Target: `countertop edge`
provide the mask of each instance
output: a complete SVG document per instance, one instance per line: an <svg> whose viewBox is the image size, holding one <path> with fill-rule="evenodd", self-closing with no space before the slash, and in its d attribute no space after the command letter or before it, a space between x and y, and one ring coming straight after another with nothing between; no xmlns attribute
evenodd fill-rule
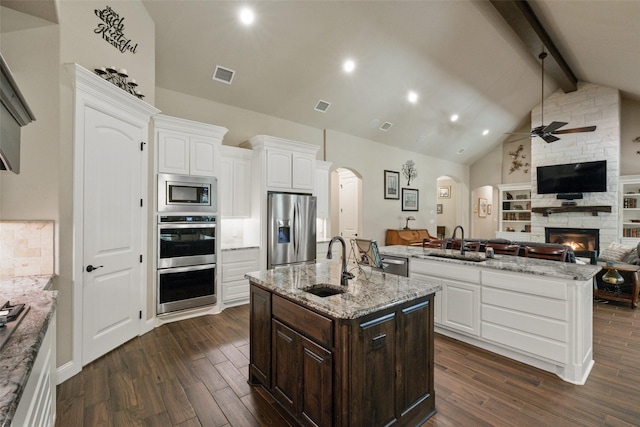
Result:
<svg viewBox="0 0 640 427"><path fill-rule="evenodd" d="M389 255L426 260L427 261L447 263L475 267L481 269L504 271L528 275L552 277L558 279L583 282L592 278L601 270L601 266L588 264L584 265L579 264L504 255L496 255L496 258L480 262L476 262L453 259L430 257L426 253L451 252L451 250L436 249L397 245L379 247L379 252L383 255Z"/></svg>
<svg viewBox="0 0 640 427"><path fill-rule="evenodd" d="M50 290L54 276L47 275L41 276L25 276L13 278L0 278L0 290L2 297L17 302L23 302L31 307L29 311L8 341L0 351L0 405L0 425L4 427L10 425L25 388L45 336L49 328L57 306L58 291Z"/></svg>

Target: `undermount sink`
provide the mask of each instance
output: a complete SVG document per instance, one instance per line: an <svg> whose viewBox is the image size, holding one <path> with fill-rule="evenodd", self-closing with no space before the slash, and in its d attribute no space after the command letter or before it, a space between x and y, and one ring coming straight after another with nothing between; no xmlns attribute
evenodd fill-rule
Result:
<svg viewBox="0 0 640 427"><path fill-rule="evenodd" d="M485 256L481 254L475 253L469 253L464 255L457 253L430 253L425 256L431 257L453 259L474 262L481 262L486 260Z"/></svg>
<svg viewBox="0 0 640 427"><path fill-rule="evenodd" d="M324 284L317 284L301 289L304 291L315 295L321 297L326 297L343 293L347 290L342 287L336 285Z"/></svg>

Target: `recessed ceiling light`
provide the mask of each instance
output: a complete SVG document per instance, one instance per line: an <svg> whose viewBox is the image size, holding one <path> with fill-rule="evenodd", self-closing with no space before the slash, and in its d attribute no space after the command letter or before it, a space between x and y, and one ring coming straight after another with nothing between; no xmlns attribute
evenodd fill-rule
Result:
<svg viewBox="0 0 640 427"><path fill-rule="evenodd" d="M239 18L242 23L247 26L253 24L255 20L255 16L253 10L247 7L245 7L240 10L239 14Z"/></svg>
<svg viewBox="0 0 640 427"><path fill-rule="evenodd" d="M465 148L460 148L457 152L457 154L462 154L465 150Z"/></svg>
<svg viewBox="0 0 640 427"><path fill-rule="evenodd" d="M452 122L456 122L459 118L458 114L453 114L450 118L450 119Z"/></svg>
<svg viewBox="0 0 640 427"><path fill-rule="evenodd" d="M483 136L485 136L489 134L489 130L487 129L485 129L482 133Z"/></svg>
<svg viewBox="0 0 640 427"><path fill-rule="evenodd" d="M344 61L343 66L343 70L348 73L352 73L354 71L355 67L355 61L351 59L348 59Z"/></svg>
<svg viewBox="0 0 640 427"><path fill-rule="evenodd" d="M413 91L409 91L408 96L408 101L413 104L415 104L416 103L418 99L418 95L417 93Z"/></svg>

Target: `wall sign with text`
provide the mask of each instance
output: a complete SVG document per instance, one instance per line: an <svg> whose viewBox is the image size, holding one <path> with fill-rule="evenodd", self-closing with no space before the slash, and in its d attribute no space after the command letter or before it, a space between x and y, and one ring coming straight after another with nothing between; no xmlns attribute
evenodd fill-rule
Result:
<svg viewBox="0 0 640 427"><path fill-rule="evenodd" d="M122 54L128 51L135 54L138 44L133 42L124 35L124 18L114 11L110 6L106 6L103 10L95 9L95 14L102 20L94 31L94 33L101 35L103 39L118 49Z"/></svg>

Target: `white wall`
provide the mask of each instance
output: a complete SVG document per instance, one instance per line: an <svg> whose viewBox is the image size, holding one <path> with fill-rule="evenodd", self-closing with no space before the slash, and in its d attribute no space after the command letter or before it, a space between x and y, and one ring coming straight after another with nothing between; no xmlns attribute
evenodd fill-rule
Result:
<svg viewBox="0 0 640 427"><path fill-rule="evenodd" d="M437 180L436 195L436 203L442 205L442 214L436 214L436 226L445 226L445 237L450 237L453 230L458 223L457 216L459 210L457 201L461 198L458 188L458 183L454 180L448 177L441 177ZM438 193L438 189L441 187L450 187L450 198L439 198ZM467 236L470 236L470 231L467 231ZM432 234L433 236L437 236L437 234Z"/></svg>
<svg viewBox="0 0 640 427"><path fill-rule="evenodd" d="M362 210L363 222L362 236L384 242L386 229L390 228L395 229L405 227L406 216L410 214L417 219L410 224L410 228L427 228L432 235L436 236L436 206L438 202L436 196L438 177L444 175L455 177L463 183L457 186L462 195L461 199L462 225L468 227L469 193L467 185L469 171L467 166L456 164L363 139L330 130L326 130L326 143L327 161L333 162L333 168L345 167L356 171L362 176L364 197ZM384 170L399 171L401 187L415 188L419 190L419 211L410 213L401 211L401 201L384 199ZM408 160L415 160L418 176L407 187L407 181L402 174L402 165Z"/></svg>
<svg viewBox="0 0 640 427"><path fill-rule="evenodd" d="M125 18L125 35L140 44L136 54L122 53L93 32L100 21L93 10L105 7L105 3L94 1L58 1L60 26L0 6L1 49L28 103L36 116L36 121L23 128L21 142L22 152L20 175L3 174L0 189L0 219L22 219L55 220L56 288L59 292L57 311L57 364L61 366L72 359L72 314L73 220L73 93L71 76L67 73L64 63L77 63L90 70L102 66L114 65L126 69L138 82L147 102L154 103L155 75L155 35L154 24L141 1L114 2L110 5Z"/></svg>

